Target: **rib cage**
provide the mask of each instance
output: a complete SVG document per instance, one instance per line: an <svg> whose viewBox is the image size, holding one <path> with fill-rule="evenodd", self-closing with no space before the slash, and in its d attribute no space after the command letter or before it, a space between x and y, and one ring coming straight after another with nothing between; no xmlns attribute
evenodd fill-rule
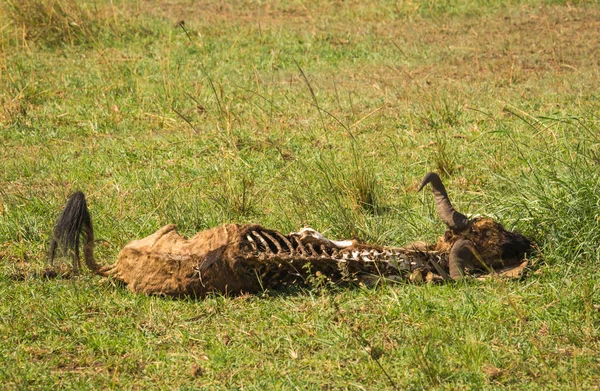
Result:
<svg viewBox="0 0 600 391"><path fill-rule="evenodd" d="M267 255L288 256L319 257L319 256L328 257L334 257L340 253L339 249L334 246L322 244L313 245L313 243L304 243L297 237L293 235L289 235L285 236L277 231L259 231L253 230L245 237L254 252L263 253Z"/></svg>
<svg viewBox="0 0 600 391"><path fill-rule="evenodd" d="M250 274L257 275L265 287L297 284L305 279L310 274L321 273L335 282L346 281L362 282L374 278L401 279L418 270L425 278L431 270L435 273L440 257L433 252L425 252L407 248L384 248L376 246L354 244L346 247L340 246L314 231L318 236L304 236L298 233L284 234L254 225L241 235L238 258Z"/></svg>

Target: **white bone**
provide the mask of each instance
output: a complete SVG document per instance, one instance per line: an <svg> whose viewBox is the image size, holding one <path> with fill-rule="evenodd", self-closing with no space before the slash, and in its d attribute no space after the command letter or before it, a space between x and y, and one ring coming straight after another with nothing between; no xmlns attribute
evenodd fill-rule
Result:
<svg viewBox="0 0 600 391"><path fill-rule="evenodd" d="M350 247L355 244L354 243L352 240L344 240L338 241L334 240L330 240L331 243L338 248L345 248Z"/></svg>
<svg viewBox="0 0 600 391"><path fill-rule="evenodd" d="M324 235L317 231L309 227L305 227L297 232L290 233L290 236L294 236L298 238L299 241L304 241L334 246L338 248L345 248L350 247L355 243L351 240L343 240L339 241L331 240L327 239Z"/></svg>

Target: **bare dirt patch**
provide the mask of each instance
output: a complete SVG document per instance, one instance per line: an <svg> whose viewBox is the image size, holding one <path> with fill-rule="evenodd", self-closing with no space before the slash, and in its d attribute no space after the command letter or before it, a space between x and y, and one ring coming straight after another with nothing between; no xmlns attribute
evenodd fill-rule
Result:
<svg viewBox="0 0 600 391"><path fill-rule="evenodd" d="M224 4L210 1L186 2L172 0L145 2L141 12L172 21L174 26L183 19L192 29L209 33L225 29L237 29L241 32L279 33L283 30L331 46L331 50L350 51L360 45L368 53L378 53L379 60L358 59L363 65L362 70L350 69L344 79L352 84L365 84L357 79L381 79L384 84L406 84L416 80L425 82L431 79L491 81L497 86L511 85L550 75L584 74L592 80L597 73L600 62L600 9L565 5L503 9L482 15L449 15L441 17L423 17L417 14L398 16L390 9L362 6L345 7L339 2L291 4L248 4L244 2Z"/></svg>
<svg viewBox="0 0 600 391"><path fill-rule="evenodd" d="M226 23L230 25L253 25L257 26L262 23L264 25L301 24L312 20L309 9L298 4L285 6L268 3L262 4L241 1L224 3L217 1L207 1L155 0L145 2L140 12L173 20L174 23L182 20L200 25L213 25L219 23Z"/></svg>
<svg viewBox="0 0 600 391"><path fill-rule="evenodd" d="M580 71L591 68L597 71L600 49L597 43L600 42L600 13L596 10L575 9L566 7L554 7L522 12L510 15L494 15L479 19L453 20L441 26L433 24L414 27L419 32L418 39L425 46L436 47L445 54L447 68L454 74L463 76L492 74L498 72L508 73L510 79L518 78L523 73L563 72ZM408 38L404 36L407 43Z"/></svg>

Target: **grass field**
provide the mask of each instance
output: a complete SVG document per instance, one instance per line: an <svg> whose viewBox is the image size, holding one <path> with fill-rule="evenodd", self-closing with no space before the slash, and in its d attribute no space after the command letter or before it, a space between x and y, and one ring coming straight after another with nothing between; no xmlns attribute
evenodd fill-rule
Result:
<svg viewBox="0 0 600 391"><path fill-rule="evenodd" d="M356 1L264 1L124 0L0 0L0 383L6 389L494 389L597 389L600 379L600 9L597 1ZM110 265L127 242L150 234L167 223L176 223L184 235L227 222L254 222L286 232L308 225L335 238L355 237L384 245L401 245L417 240L433 241L444 232L429 192L416 193L416 185L428 170L441 173L454 203L461 212L487 214L535 239L542 250L529 277L521 281L471 281L442 285L388 284L375 289L322 287L234 298L215 296L200 300L173 300L137 295L87 273L72 279L43 280L37 273L43 269L51 228L68 195L79 188L87 194L97 238L97 261Z"/></svg>

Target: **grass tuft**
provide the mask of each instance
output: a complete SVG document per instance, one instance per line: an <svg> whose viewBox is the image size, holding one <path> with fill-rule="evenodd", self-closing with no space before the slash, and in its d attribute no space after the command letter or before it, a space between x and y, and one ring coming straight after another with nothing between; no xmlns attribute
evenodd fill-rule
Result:
<svg viewBox="0 0 600 391"><path fill-rule="evenodd" d="M59 0L55 1L33 0L16 1L6 0L5 3L9 19L19 28L23 30L26 38L36 41L40 40L51 45L65 43L69 44L87 42L93 42L101 24L98 13L81 5L75 0Z"/></svg>
<svg viewBox="0 0 600 391"><path fill-rule="evenodd" d="M529 221L539 241L545 245L546 251L557 265L562 268L583 267L591 262L596 264L600 262L600 165L597 158L596 149L600 143L600 134L590 130L598 127L598 119L541 118L539 125L546 130L553 128L553 141L547 141L539 159L524 158L525 163L530 167L529 180L524 185L519 187L517 194L521 202L518 206ZM514 144L521 150L525 145Z"/></svg>
<svg viewBox="0 0 600 391"><path fill-rule="evenodd" d="M221 209L225 220L236 220L245 218L256 213L256 199L257 197L253 181L247 175L243 175L238 179L226 179L221 185L216 188L215 193L211 198L214 203Z"/></svg>
<svg viewBox="0 0 600 391"><path fill-rule="evenodd" d="M2 6L8 19L22 35L22 38L52 47L63 45L70 45L85 44L90 45L105 42L107 38L121 38L128 30L140 32L133 21L123 18L112 3L108 6L101 3L91 3L74 0L4 0Z"/></svg>

